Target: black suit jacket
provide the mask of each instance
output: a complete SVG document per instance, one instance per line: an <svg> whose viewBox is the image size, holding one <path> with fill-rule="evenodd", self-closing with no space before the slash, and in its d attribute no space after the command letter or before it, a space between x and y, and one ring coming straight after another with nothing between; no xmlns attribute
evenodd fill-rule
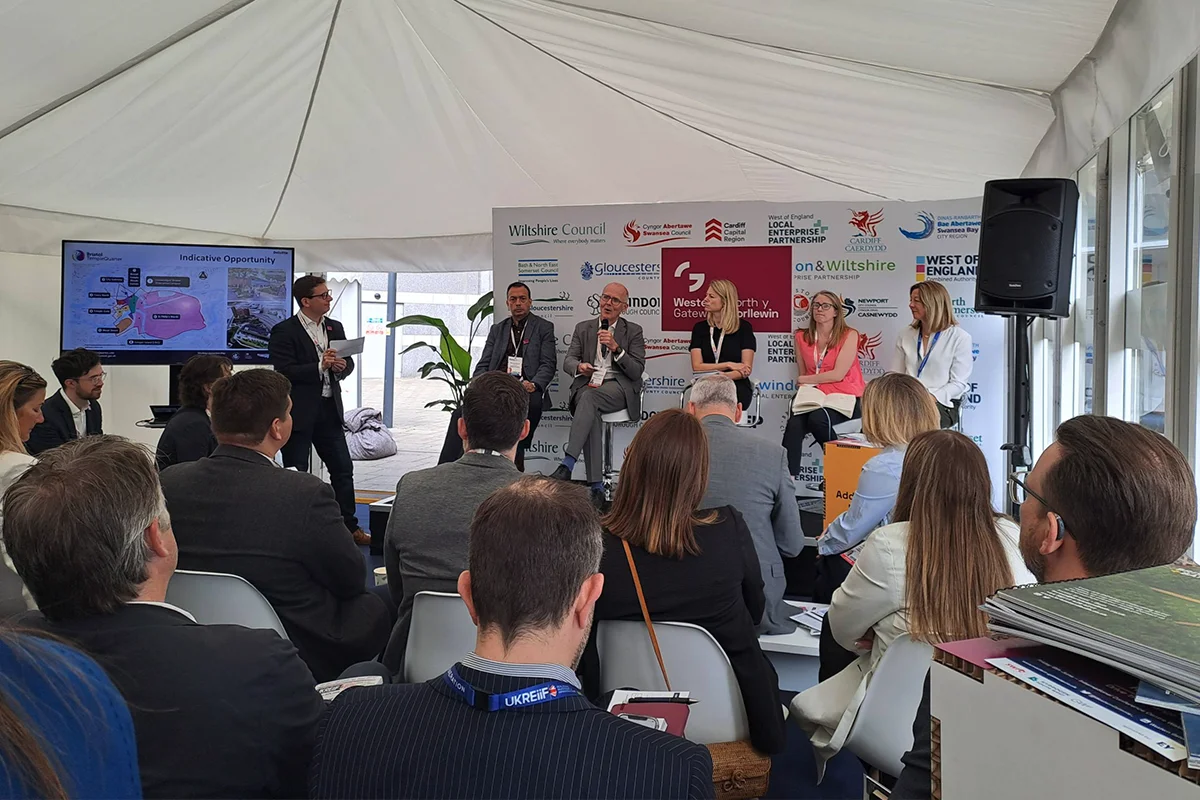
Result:
<svg viewBox="0 0 1200 800"><path fill-rule="evenodd" d="M322 380L317 364L321 361L316 347L299 319L293 315L273 327L268 344L269 358L273 368L288 377L292 384L291 396L293 403L292 416L296 430L309 431L314 426L321 397ZM353 357L346 357L347 367L340 375L330 370L334 398L339 419L344 419L340 383L352 374L354 367ZM329 342L347 339L341 322L327 318L324 322Z"/></svg>
<svg viewBox="0 0 1200 800"><path fill-rule="evenodd" d="M553 322L531 313L526 320L521 346L522 364L522 377L534 384L543 394L547 394L555 372L557 360L557 343ZM488 371L507 371L506 353L511 341L512 322L510 317L494 324L490 330L480 359L473 373L473 377Z"/></svg>
<svg viewBox="0 0 1200 800"><path fill-rule="evenodd" d="M642 727L598 709L580 695L517 710L488 712L469 707L453 694L440 677L426 683L350 689L337 698L322 721L311 772L310 795L317 798L713 798L712 761L706 748L684 739ZM509 692L543 683L543 679L497 676L459 666L459 675L476 689L491 693Z"/></svg>
<svg viewBox="0 0 1200 800"><path fill-rule="evenodd" d="M29 622L71 642L90 654L104 669L125 698L133 718L143 790L146 798L279 797L304 796L304 776L324 704L314 687L313 678L291 644L273 632L230 625L198 625L176 611L158 606L133 604L107 615L56 623L34 613Z"/></svg>
<svg viewBox="0 0 1200 800"><path fill-rule="evenodd" d="M28 452L33 456L81 437L76 430L70 403L61 392L56 392L44 401L42 408L44 421L35 426L26 445ZM83 435L100 435L102 431L102 410L98 401L91 401L89 410L85 413L86 429Z"/></svg>
<svg viewBox="0 0 1200 800"><path fill-rule="evenodd" d="M215 450L217 443L211 429L210 419L205 409L194 407L182 407L172 416L160 437L156 450L156 458L159 469L162 470L175 464L196 461L209 455Z"/></svg>
<svg viewBox="0 0 1200 800"><path fill-rule="evenodd" d="M694 533L701 554L675 559L650 554L638 547L632 548L647 605L653 620L693 623L709 631L727 654L740 687L747 714L751 741L758 750L769 755L783 752L786 738L777 674L760 647L755 627L765 610L763 583L752 537L740 513L731 506L723 506L715 523L696 527ZM642 620L641 609L621 540L606 531L601 570L605 577L604 590L595 608L595 620ZM581 677L590 697L599 695L599 662L594 631L581 663Z"/></svg>
<svg viewBox="0 0 1200 800"><path fill-rule="evenodd" d="M383 599L366 590L364 559L347 531L331 487L312 475L279 468L259 453L244 448L221 445L208 458L164 469L161 479L179 551L179 568L237 574L253 584L270 602L317 681L332 680L351 664L374 658L383 650L389 634L390 616Z"/></svg>

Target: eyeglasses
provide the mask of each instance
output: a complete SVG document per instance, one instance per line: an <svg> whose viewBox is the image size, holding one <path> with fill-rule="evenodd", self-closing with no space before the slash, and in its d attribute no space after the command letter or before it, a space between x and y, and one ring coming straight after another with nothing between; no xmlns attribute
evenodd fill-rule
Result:
<svg viewBox="0 0 1200 800"><path fill-rule="evenodd" d="M1068 526L1059 514L1053 511L1049 503L1040 495L1032 491L1018 475L1027 475L1027 472L1014 472L1009 475L1008 483L1010 500L1017 505L1022 505L1029 496L1041 503L1046 510L1057 518L1060 529L1060 537L1067 532Z"/></svg>
<svg viewBox="0 0 1200 800"><path fill-rule="evenodd" d="M330 291L326 291L325 293L313 295L309 295L309 299L319 299L332 300L333 295Z"/></svg>
<svg viewBox="0 0 1200 800"><path fill-rule="evenodd" d="M606 302L615 305L625 305L627 301L621 298L605 294L604 294L599 297L601 302Z"/></svg>
<svg viewBox="0 0 1200 800"><path fill-rule="evenodd" d="M833 310L837 308L835 304L824 302L817 302L812 305L814 310Z"/></svg>
<svg viewBox="0 0 1200 800"><path fill-rule="evenodd" d="M78 380L81 382L86 381L94 384L99 383L103 383L107 377L107 372L103 371L99 375L93 376L81 376Z"/></svg>

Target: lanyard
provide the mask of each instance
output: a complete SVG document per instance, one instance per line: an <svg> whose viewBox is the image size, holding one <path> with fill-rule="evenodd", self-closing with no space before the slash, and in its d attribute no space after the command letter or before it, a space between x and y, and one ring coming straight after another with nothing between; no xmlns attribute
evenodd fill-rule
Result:
<svg viewBox="0 0 1200 800"><path fill-rule="evenodd" d="M489 694L475 689L464 681L458 674L455 667L451 667L443 676L445 683L464 703L477 709L491 712L529 707L580 694L572 685L555 681L551 681L515 691L499 694Z"/></svg>
<svg viewBox="0 0 1200 800"><path fill-rule="evenodd" d="M815 366L814 374L818 374L820 373L829 348L828 342L818 357L817 350L817 346L814 342L813 351Z"/></svg>
<svg viewBox="0 0 1200 800"><path fill-rule="evenodd" d="M712 345L714 357L714 363L720 363L720 352L723 347L723 343L727 333L722 329L718 340L716 333L717 328L710 326L710 344Z"/></svg>
<svg viewBox="0 0 1200 800"><path fill-rule="evenodd" d="M918 363L917 372L917 377L920 377L933 350L940 336L941 331L935 333L932 339L928 350L922 359L921 352L923 338L918 329L917 354Z"/></svg>
<svg viewBox="0 0 1200 800"><path fill-rule="evenodd" d="M522 328L522 340L519 345L515 327L510 322L510 337L514 351L514 356L520 357L521 353L521 350L524 344L523 337L524 328Z"/></svg>
<svg viewBox="0 0 1200 800"><path fill-rule="evenodd" d="M323 324L324 318L318 322L314 323L305 316L301 315L302 323L308 336L313 342L319 354L323 354L325 348L322 348L319 334L323 329ZM326 332L326 340L328 341L327 334Z"/></svg>
<svg viewBox="0 0 1200 800"><path fill-rule="evenodd" d="M503 453L494 450L488 449L476 448L465 452L483 455L501 457L505 457Z"/></svg>

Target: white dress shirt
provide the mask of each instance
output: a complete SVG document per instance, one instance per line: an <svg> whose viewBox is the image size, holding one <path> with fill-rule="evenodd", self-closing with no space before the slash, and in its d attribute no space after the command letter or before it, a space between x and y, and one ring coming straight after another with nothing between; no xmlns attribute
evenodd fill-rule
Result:
<svg viewBox="0 0 1200 800"><path fill-rule="evenodd" d="M65 394L61 388L58 393L60 394L70 410L75 427L77 437L82 438L87 435L86 414L91 408L90 400L81 410Z"/></svg>
<svg viewBox="0 0 1200 800"><path fill-rule="evenodd" d="M322 366L324 352L329 346L328 333L325 326L325 316L315 322L302 312L297 312L296 316L302 324L317 350L318 356L317 368L322 378L322 397L332 397L333 393L331 379L329 370Z"/></svg>
<svg viewBox="0 0 1200 800"><path fill-rule="evenodd" d="M972 338L960 325L954 325L940 333L937 341L927 352L922 345L921 360L917 356L919 330L906 326L897 338L892 371L903 373L917 378L929 391L940 405L948 407L967 392L973 367ZM921 361L928 354L928 358L923 369L919 369Z"/></svg>

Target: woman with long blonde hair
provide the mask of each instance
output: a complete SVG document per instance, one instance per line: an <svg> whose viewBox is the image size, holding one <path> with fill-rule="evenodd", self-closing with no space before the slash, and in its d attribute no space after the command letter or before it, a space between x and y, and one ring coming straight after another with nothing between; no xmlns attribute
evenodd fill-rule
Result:
<svg viewBox="0 0 1200 800"><path fill-rule="evenodd" d="M954 314L952 300L946 287L937 281L923 281L911 285L909 307L914 320L897 338L893 371L910 375L920 380L937 402L941 427L948 428L957 424L961 411L961 399L968 389L973 366L973 345L971 336L962 328Z"/></svg>
<svg viewBox="0 0 1200 800"><path fill-rule="evenodd" d="M37 460L26 452L25 446L34 427L43 421L41 408L45 400L47 383L36 371L26 365L11 361L0 360L0 529L3 522L3 497L8 488ZM20 613L32 606L32 599L13 569L13 565L0 542L0 550L4 556L5 569L0 569L0 617Z"/></svg>
<svg viewBox="0 0 1200 800"><path fill-rule="evenodd" d="M642 620L641 608L624 546L628 544L652 619L692 623L708 630L728 655L745 703L752 744L767 755L783 751L786 738L777 675L759 646L755 627L766 609L763 583L751 534L739 512L730 505L712 509L698 509L707 487L709 455L706 433L700 421L679 409L656 413L639 429L626 455L612 511L602 519L606 530L601 570L605 577L604 591L595 607L595 620ZM598 663L593 636L581 666L586 692L598 694Z"/></svg>
<svg viewBox="0 0 1200 800"><path fill-rule="evenodd" d="M795 697L791 709L809 735L821 761L840 750L858 711L864 689L888 647L902 634L929 644L987 635L986 619L978 607L996 590L1017 584L1036 583L1020 555L1018 525L992 509L992 487L984 454L970 439L954 431L938 430L919 434L908 444L892 523L872 532L843 585L835 592L826 618L834 638L844 649L864 651L851 666Z"/></svg>
<svg viewBox="0 0 1200 800"><path fill-rule="evenodd" d="M795 352L801 393L808 387L818 391L806 393L818 399L816 405L811 404L789 417L782 441L788 455L789 472L793 475L799 475L805 437L811 434L820 447L838 437L833 426L861 416L861 397L866 386L858 356L858 332L847 325L845 305L838 294L828 291L819 291L812 299L809 325L795 332Z"/></svg>
<svg viewBox="0 0 1200 800"><path fill-rule="evenodd" d="M706 318L696 323L692 331L690 347L691 364L693 373L722 372L735 381L739 406L748 411L753 395L753 385L749 379L753 366L756 347L756 340L750 322L742 318L739 309L739 296L735 284L729 280L717 279L709 284L703 302Z"/></svg>

